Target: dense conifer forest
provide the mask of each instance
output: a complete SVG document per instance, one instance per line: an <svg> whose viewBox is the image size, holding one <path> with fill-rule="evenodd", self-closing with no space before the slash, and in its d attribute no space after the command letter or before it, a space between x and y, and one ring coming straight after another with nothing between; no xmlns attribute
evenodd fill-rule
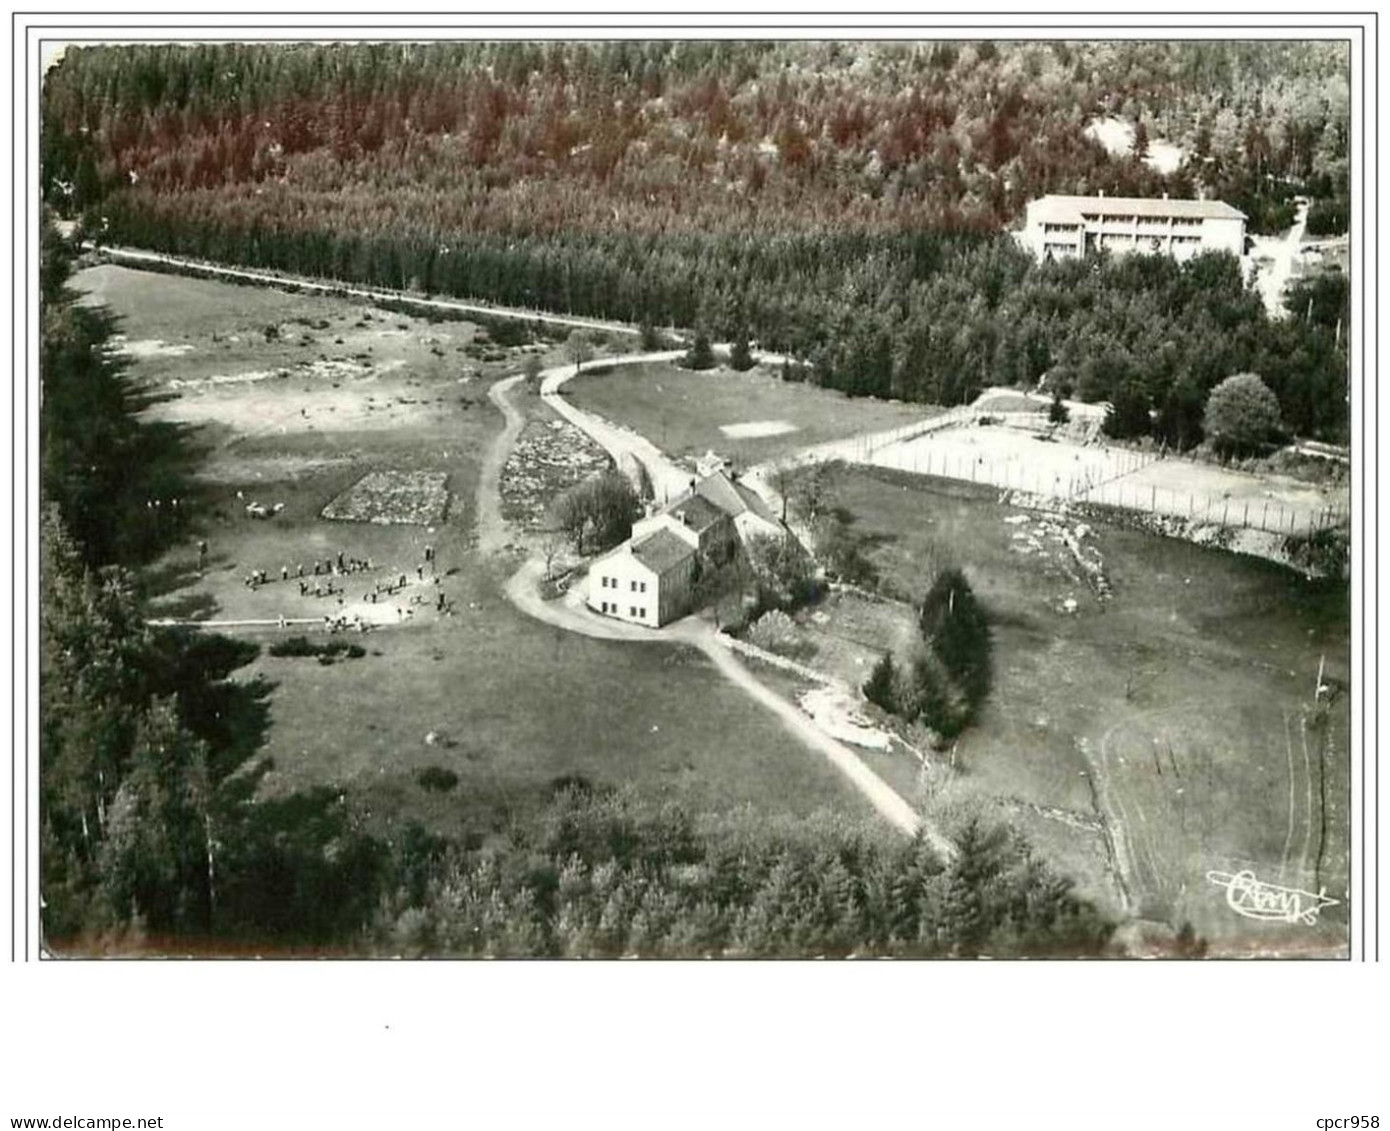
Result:
<svg viewBox="0 0 1390 1131"><path fill-rule="evenodd" d="M1056 192L1222 197L1248 212L1254 232L1288 226L1298 193L1315 198L1319 230L1335 229L1348 213L1348 92L1345 50L1322 43L862 44L640 43L121 47L72 50L49 75L44 100L43 174L46 199L102 239L207 259L652 324L705 328L723 339L744 334L806 362L791 374L852 393L951 404L990 384L1048 383L1088 399L1128 397L1153 410L1155 437L1181 447L1199 442L1205 394L1232 372L1257 371L1279 397L1285 423L1299 433L1337 439L1346 433L1346 280L1333 278L1291 303L1302 317L1272 323L1229 257L1206 257L1181 267L1164 261L1034 264L1005 231L1031 197ZM1112 158L1084 129L1102 115L1120 116L1136 129L1136 153ZM1185 147L1188 161L1165 177L1140 159L1151 137Z"/></svg>

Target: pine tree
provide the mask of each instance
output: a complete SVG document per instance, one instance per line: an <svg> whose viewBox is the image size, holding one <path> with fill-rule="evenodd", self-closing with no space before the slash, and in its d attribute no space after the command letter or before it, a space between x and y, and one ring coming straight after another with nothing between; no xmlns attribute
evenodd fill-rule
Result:
<svg viewBox="0 0 1390 1131"><path fill-rule="evenodd" d="M707 370L713 368L716 363L709 334L705 329L699 329L696 333L691 347L681 360L681 365L685 368L693 370Z"/></svg>
<svg viewBox="0 0 1390 1131"><path fill-rule="evenodd" d="M887 652L881 657L872 670L868 680L863 684L862 691L868 701L891 713L896 710L896 701L894 696L895 670L892 652Z"/></svg>
<svg viewBox="0 0 1390 1131"><path fill-rule="evenodd" d="M922 637L951 680L957 684L972 707L978 705L988 693L991 681L991 644L988 620L963 573L959 569L951 568L941 572L925 597L919 613L919 625Z"/></svg>
<svg viewBox="0 0 1390 1131"><path fill-rule="evenodd" d="M750 370L756 364L750 350L749 338L746 326L741 325L732 345L729 357L729 364L732 369L740 372Z"/></svg>

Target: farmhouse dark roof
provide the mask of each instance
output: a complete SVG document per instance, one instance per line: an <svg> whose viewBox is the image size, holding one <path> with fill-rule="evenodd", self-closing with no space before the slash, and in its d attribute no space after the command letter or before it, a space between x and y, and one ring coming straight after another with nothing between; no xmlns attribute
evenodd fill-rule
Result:
<svg viewBox="0 0 1390 1131"><path fill-rule="evenodd" d="M776 523L777 519L759 494L741 483L735 482L733 486L745 505L747 509L768 522Z"/></svg>
<svg viewBox="0 0 1390 1131"><path fill-rule="evenodd" d="M694 554L693 547L669 530L661 529L632 545L631 552L638 561L660 577Z"/></svg>
<svg viewBox="0 0 1390 1131"><path fill-rule="evenodd" d="M723 512L734 517L749 509L747 504L730 479L722 472L716 472L699 481L694 489L696 495L703 498Z"/></svg>
<svg viewBox="0 0 1390 1131"><path fill-rule="evenodd" d="M699 495L692 495L670 507L669 513L683 520L687 526L696 532L701 533L725 518L725 512L705 498Z"/></svg>

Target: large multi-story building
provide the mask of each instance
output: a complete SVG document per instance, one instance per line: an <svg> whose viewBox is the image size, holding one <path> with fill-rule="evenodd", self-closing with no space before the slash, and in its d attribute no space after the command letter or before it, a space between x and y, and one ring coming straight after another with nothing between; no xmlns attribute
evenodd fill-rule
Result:
<svg viewBox="0 0 1390 1131"><path fill-rule="evenodd" d="M1182 260L1205 251L1225 251L1240 257L1245 251L1245 214L1222 201L1204 200L1049 195L1028 203L1022 241L1039 260L1081 257L1100 249L1118 253L1138 252L1167 255Z"/></svg>

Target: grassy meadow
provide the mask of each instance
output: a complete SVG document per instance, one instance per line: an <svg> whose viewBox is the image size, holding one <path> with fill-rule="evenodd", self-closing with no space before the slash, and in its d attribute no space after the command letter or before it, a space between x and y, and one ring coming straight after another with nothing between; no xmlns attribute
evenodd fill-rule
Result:
<svg viewBox="0 0 1390 1131"><path fill-rule="evenodd" d="M517 370L525 353L490 345L469 322L433 323L348 301L102 266L82 272L75 282L120 316L133 373L168 396L149 411L190 425L207 452L199 483L209 561L199 574L195 536L149 571L161 615L263 623L229 630L266 646L238 678L266 680L270 723L261 755L274 763L262 786L269 796L324 784L341 788L384 834L415 819L443 833L498 831L543 807L555 779L582 777L598 784L629 784L646 795L680 798L699 811L751 804L770 812L802 814L824 809L865 816L867 808L837 774L728 683L697 653L665 644L635 647L573 636L533 622L509 606L499 588L512 560L481 561L474 549L474 515L480 460L503 423L485 393L492 379ZM444 471L451 504L439 528L325 520L322 508L371 471ZM387 611L363 602L376 583L403 573L410 584L391 600L404 614L365 634L342 637L368 654L331 663L269 656L268 645L316 626L275 627L276 618L318 620L325 614ZM299 595L297 572L339 554L373 563L369 571L316 580L342 590L343 599ZM458 774L457 786L441 792L424 789L416 774L432 765ZM284 508L271 519L248 518L249 500ZM417 577L427 544L435 549L437 568ZM550 416L535 397L524 395L527 415ZM249 589L245 577L265 569L268 583ZM442 589L452 612L438 615L433 602ZM547 346L545 362L560 361L560 350Z"/></svg>

